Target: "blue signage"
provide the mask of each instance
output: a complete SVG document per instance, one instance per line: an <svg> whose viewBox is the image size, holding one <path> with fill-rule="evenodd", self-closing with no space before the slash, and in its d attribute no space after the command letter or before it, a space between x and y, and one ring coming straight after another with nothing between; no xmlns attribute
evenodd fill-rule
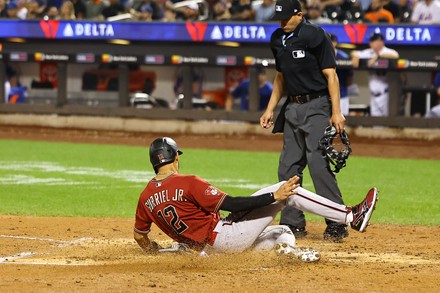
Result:
<svg viewBox="0 0 440 293"><path fill-rule="evenodd" d="M141 22L110 22L42 20L40 21L0 20L0 38L22 38L63 40L67 39L78 40L102 40L121 39L135 41L166 41L173 42L177 41L188 42L223 42L228 41L246 43L268 43L272 32L280 26L276 23L242 23L188 22L167 23L153 22L149 23ZM334 25L321 25L326 31L337 35L340 43L359 44L368 44L369 37L375 32L379 32L383 34L388 45L440 46L440 26L398 25L346 24L336 24Z"/></svg>

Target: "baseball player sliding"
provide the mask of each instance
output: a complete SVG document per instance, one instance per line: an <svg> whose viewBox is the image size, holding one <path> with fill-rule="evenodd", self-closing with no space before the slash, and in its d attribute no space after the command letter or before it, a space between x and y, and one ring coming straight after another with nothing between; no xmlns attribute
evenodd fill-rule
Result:
<svg viewBox="0 0 440 293"><path fill-rule="evenodd" d="M299 177L295 176L286 181L261 189L249 197L233 197L196 176L179 174L179 163L182 152L172 138L162 137L153 141L150 146L150 160L156 174L149 182L141 194L138 203L134 231L134 239L146 253L156 253L159 249L158 245L147 237L153 222L165 233L174 240L204 254L223 252L241 252L247 249L261 250L276 249L278 253L288 254L307 262L320 260L320 254L315 250L296 247L295 237L287 226L279 225L270 226L277 214L287 205L351 226L355 230L364 232L368 224L377 201L377 190L372 188L361 203L352 207L332 202L299 186ZM232 212L225 218L220 217L220 210Z"/></svg>

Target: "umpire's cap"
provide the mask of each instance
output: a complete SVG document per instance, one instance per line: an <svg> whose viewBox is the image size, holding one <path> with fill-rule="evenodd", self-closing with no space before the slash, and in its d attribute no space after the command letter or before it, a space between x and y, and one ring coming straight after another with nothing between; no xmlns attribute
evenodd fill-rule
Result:
<svg viewBox="0 0 440 293"><path fill-rule="evenodd" d="M277 0L275 7L275 11L272 17L271 16L271 20L285 20L289 19L294 15L298 14L301 10L301 3L297 0Z"/></svg>
<svg viewBox="0 0 440 293"><path fill-rule="evenodd" d="M157 173L159 167L167 164L173 162L177 154L182 155L183 153L179 149L176 142L172 139L168 137L162 137L156 139L151 143L149 153L150 157L150 161L156 173Z"/></svg>

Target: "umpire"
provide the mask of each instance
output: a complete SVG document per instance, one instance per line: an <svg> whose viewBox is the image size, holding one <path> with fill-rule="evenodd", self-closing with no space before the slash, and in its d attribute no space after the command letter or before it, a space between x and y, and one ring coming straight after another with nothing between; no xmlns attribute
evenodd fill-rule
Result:
<svg viewBox="0 0 440 293"><path fill-rule="evenodd" d="M343 204L343 200L334 175L330 169L329 164L319 148L319 141L328 125L333 124L339 133L344 129L345 119L341 112L339 83L336 71L335 51L329 38L323 29L306 21L302 14L300 1L296 0L277 0L272 20L280 20L280 27L273 32L270 42L277 70L274 80L273 91L266 110L260 118L260 123L263 128L270 128L273 124L273 118L274 110L285 92L287 98L275 123L272 133L283 132L283 149L280 156L278 174L279 180L285 180L297 174L302 180L303 171L307 165L317 193L337 203ZM282 210L280 224L288 225L298 239L307 235L306 223L303 211L288 207ZM349 234L346 225L338 224L326 219L327 226L324 232L324 239L339 242Z"/></svg>

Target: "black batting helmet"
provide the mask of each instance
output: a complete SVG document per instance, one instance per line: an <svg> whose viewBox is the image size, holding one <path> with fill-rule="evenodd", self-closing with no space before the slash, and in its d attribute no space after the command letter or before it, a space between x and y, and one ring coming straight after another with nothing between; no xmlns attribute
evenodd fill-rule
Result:
<svg viewBox="0 0 440 293"><path fill-rule="evenodd" d="M172 139L168 137L163 137L155 139L151 144L149 152L150 157L150 161L156 173L159 167L166 164L173 162L177 154L181 155L183 154L179 149L176 142Z"/></svg>

